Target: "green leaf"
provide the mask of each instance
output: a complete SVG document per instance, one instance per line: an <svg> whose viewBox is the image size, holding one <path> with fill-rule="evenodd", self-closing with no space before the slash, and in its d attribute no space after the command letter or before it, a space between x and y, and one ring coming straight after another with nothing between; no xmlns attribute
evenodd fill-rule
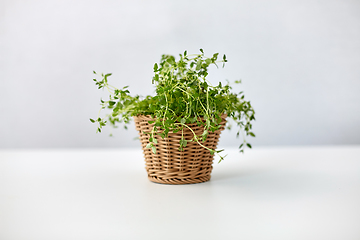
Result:
<svg viewBox="0 0 360 240"><path fill-rule="evenodd" d="M90 121L93 123L96 121L90 118Z"/></svg>
<svg viewBox="0 0 360 240"><path fill-rule="evenodd" d="M152 148L152 151L155 155L156 153L156 147L154 146L150 147Z"/></svg>
<svg viewBox="0 0 360 240"><path fill-rule="evenodd" d="M183 124L187 123L186 122L186 119L182 118L180 122Z"/></svg>
<svg viewBox="0 0 360 240"><path fill-rule="evenodd" d="M203 53L204 53L203 49L200 49L200 52Z"/></svg>
<svg viewBox="0 0 360 240"><path fill-rule="evenodd" d="M183 139L183 147L186 147L187 145L187 140L185 139Z"/></svg>
<svg viewBox="0 0 360 240"><path fill-rule="evenodd" d="M154 66L153 70L154 68L154 72L156 72L158 69L158 65L159 64L155 63Z"/></svg>
<svg viewBox="0 0 360 240"><path fill-rule="evenodd" d="M200 70L201 68L202 61L200 59L197 63L196 68L196 70Z"/></svg>
<svg viewBox="0 0 360 240"><path fill-rule="evenodd" d="M246 145L251 149L252 148L251 144L247 143Z"/></svg>
<svg viewBox="0 0 360 240"><path fill-rule="evenodd" d="M148 143L146 146L146 148L150 148L154 145L152 143Z"/></svg>
<svg viewBox="0 0 360 240"><path fill-rule="evenodd" d="M251 132L247 133L253 137L255 137L255 134Z"/></svg>
<svg viewBox="0 0 360 240"><path fill-rule="evenodd" d="M215 55L214 53L212 58L215 62L216 61L219 53L215 53Z"/></svg>
<svg viewBox="0 0 360 240"><path fill-rule="evenodd" d="M183 138L180 140L180 146L182 147L186 147L187 144L187 140Z"/></svg>

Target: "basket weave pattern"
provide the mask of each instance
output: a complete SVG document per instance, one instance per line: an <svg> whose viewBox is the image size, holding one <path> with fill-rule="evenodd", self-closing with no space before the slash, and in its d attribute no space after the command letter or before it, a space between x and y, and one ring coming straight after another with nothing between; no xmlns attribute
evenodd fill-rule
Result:
<svg viewBox="0 0 360 240"><path fill-rule="evenodd" d="M146 148L146 146L149 142L149 135L142 132L151 132L153 125L147 122L155 120L148 116L138 116L134 117L136 129L139 133L141 143L145 158L146 168L149 180L153 182L169 184L187 184L204 182L210 180L214 155L211 155L209 151L201 146L196 142L189 142L193 137L193 133L188 129L184 127L183 134L184 138L188 141L187 145L182 152L179 149L180 144L179 142L182 136L182 132L180 131L176 133L170 132L168 133L168 137L164 139L157 135L155 137L158 143L153 145L156 147L156 154L153 154L151 148ZM221 131L224 129L226 122L226 115L222 115L221 128L214 132L209 132L206 141L200 143L209 148L215 150L217 146ZM203 126L199 126L195 123L193 124L187 124L195 133L197 135L201 135L204 131Z"/></svg>

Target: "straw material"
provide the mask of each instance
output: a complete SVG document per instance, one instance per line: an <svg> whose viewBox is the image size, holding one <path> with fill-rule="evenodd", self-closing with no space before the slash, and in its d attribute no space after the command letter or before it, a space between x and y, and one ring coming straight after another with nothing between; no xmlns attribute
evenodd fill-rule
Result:
<svg viewBox="0 0 360 240"><path fill-rule="evenodd" d="M142 116L142 115L134 117L136 129L139 133L141 143L145 158L147 172L149 180L153 182L169 184L185 184L205 182L210 180L214 155L211 155L209 151L201 146L196 142L188 142L187 145L181 153L178 149L180 145L179 141L182 136L182 132L180 131L176 133L170 132L168 133L168 137L164 139L157 135L155 137L158 143L153 145L156 147L156 154L153 154L151 148L146 148L146 146L149 142L149 135L142 132L151 132L153 125L147 122L155 120L148 116ZM209 148L215 150L222 130L224 129L226 122L226 115L222 115L221 128L214 132L209 132L206 141L200 143ZM201 135L204 131L203 126L199 126L195 123L193 124L186 124L194 131L196 135ZM194 134L188 129L184 127L183 135L186 140L191 140Z"/></svg>

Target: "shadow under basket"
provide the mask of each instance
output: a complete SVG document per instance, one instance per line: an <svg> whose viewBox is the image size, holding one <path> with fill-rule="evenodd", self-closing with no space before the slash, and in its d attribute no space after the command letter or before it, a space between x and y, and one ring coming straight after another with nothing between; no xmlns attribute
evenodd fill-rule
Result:
<svg viewBox="0 0 360 240"><path fill-rule="evenodd" d="M154 119L149 116L134 116L136 130L139 132L141 144L144 154L147 174L150 181L158 183L171 184L184 184L199 183L209 181L211 177L212 166L214 155L211 155L209 150L205 149L196 142L187 142L187 145L184 149L184 151L179 151L180 142L183 133L180 131L176 133L169 132L167 138L163 139L159 136L155 135L158 143L153 145L156 147L156 155L152 152L151 148L146 148L146 146L149 142L149 135L142 132L151 132L154 124L149 124L148 121L154 121ZM213 150L215 150L217 146L221 131L224 130L227 115L222 115L221 128L214 132L209 132L206 142L201 142L201 144ZM196 135L200 135L204 132L203 126L198 126L196 122L195 124L187 124L195 133ZM193 138L193 134L188 128L184 128L183 135L186 140L190 140Z"/></svg>

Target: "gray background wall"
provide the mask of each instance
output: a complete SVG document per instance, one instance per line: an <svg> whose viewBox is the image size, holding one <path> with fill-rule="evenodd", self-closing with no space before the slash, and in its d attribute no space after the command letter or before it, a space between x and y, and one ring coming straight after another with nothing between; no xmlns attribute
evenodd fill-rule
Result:
<svg viewBox="0 0 360 240"><path fill-rule="evenodd" d="M347 0L310 1L306 0L271 1L264 0L220 1L201 1L191 0L173 1L57 0L53 1L43 0L26 1L16 0L1 0L0 8L0 148L117 147L140 147L139 143L132 139L138 135L132 127L127 131L120 129L113 131L115 137L109 138L110 129L101 134L95 134L96 126L89 123L89 117L96 117L99 107L99 98L107 95L97 90L92 81L92 70L105 73L112 72L111 82L117 86L130 85L131 93L144 95L154 93L151 83L153 63L158 62L162 53L177 55L185 50L196 54L201 47L210 55L215 52L226 54L229 61L224 69L211 69L210 78L212 82L242 79L243 85L235 87L235 91L244 90L246 98L251 101L256 111L257 120L254 125L254 132L258 135L252 142L254 146L267 145L352 144L360 144L360 95L360 2ZM236 131L224 133L221 140L222 146L236 146L240 142L234 136Z"/></svg>

